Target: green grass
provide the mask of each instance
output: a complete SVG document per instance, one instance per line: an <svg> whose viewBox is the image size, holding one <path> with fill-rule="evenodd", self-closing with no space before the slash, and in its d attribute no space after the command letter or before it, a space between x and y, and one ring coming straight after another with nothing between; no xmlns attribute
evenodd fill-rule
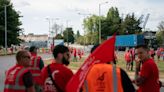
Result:
<svg viewBox="0 0 164 92"><path fill-rule="evenodd" d="M70 61L69 69L70 68L73 70L78 70L83 63L85 59L83 56L81 60L76 60L79 62L73 62L73 59L71 63Z"/></svg>
<svg viewBox="0 0 164 92"><path fill-rule="evenodd" d="M161 61L157 62L157 66L158 66L160 72L163 73L164 73L164 61L160 60Z"/></svg>

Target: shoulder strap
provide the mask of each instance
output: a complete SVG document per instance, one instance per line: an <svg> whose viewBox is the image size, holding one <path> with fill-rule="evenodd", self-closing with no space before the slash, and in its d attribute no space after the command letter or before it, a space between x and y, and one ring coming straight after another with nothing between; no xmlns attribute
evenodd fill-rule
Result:
<svg viewBox="0 0 164 92"><path fill-rule="evenodd" d="M61 90L59 86L56 84L55 80L53 80L52 73L50 69L50 65L49 64L47 68L48 74L49 78L50 77L53 84L57 89L59 92L63 92L63 90Z"/></svg>

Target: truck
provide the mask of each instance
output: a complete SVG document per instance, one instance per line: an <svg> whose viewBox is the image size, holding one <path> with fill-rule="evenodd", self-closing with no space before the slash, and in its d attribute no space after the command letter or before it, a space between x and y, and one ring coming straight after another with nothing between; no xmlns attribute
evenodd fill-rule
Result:
<svg viewBox="0 0 164 92"><path fill-rule="evenodd" d="M132 34L130 35L118 35L116 36L116 40L115 44L116 48L118 48L120 50L125 50L126 47L131 47L129 48L134 47L138 45L143 45L145 43L144 39L144 35L140 34ZM108 38L110 38L109 36Z"/></svg>

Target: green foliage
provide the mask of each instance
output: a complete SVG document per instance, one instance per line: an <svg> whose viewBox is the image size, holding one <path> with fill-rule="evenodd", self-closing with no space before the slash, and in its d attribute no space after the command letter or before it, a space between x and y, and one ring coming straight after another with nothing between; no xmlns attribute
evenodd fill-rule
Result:
<svg viewBox="0 0 164 92"><path fill-rule="evenodd" d="M111 36L113 34L117 31L119 31L121 22L121 18L119 17L119 13L117 8L111 7L113 8L110 8L107 14L107 18L106 16L105 20L102 20L101 25L102 29L101 27L101 34L103 39L106 39L108 37L106 36Z"/></svg>
<svg viewBox="0 0 164 92"><path fill-rule="evenodd" d="M76 41L77 44L84 45L85 43L85 37L83 36L81 36L77 38Z"/></svg>
<svg viewBox="0 0 164 92"><path fill-rule="evenodd" d="M138 25L140 25L140 20L135 17L134 13L131 14L133 15L127 14L126 17L122 23L121 28L120 34L136 34L140 33L142 28Z"/></svg>
<svg viewBox="0 0 164 92"><path fill-rule="evenodd" d="M21 24L21 22L19 20L20 16L18 12L17 13L15 9L13 9L13 6L10 2L10 0L0 0L0 39L1 37L0 41L0 45L4 46L5 42L5 34L4 36L5 32L5 12L4 7L6 4L7 8L6 10L7 14L7 42L8 44L6 45L11 46L11 44L19 44L21 40L18 38L20 31L21 33L21 28L19 27Z"/></svg>
<svg viewBox="0 0 164 92"><path fill-rule="evenodd" d="M63 33L64 42L74 43L75 38L74 37L73 29L71 28L66 28Z"/></svg>
<svg viewBox="0 0 164 92"><path fill-rule="evenodd" d="M75 41L77 42L77 39L81 36L79 30L78 30L74 37L75 37Z"/></svg>
<svg viewBox="0 0 164 92"><path fill-rule="evenodd" d="M156 36L158 44L159 45L164 45L164 21L161 21L158 26L158 33L157 31Z"/></svg>
<svg viewBox="0 0 164 92"><path fill-rule="evenodd" d="M57 34L55 38L56 39L63 39L63 36L61 34Z"/></svg>
<svg viewBox="0 0 164 92"><path fill-rule="evenodd" d="M85 19L84 18L83 26L84 24L85 35L86 37L85 38L87 39L85 43L87 44L91 44L99 42L98 41L99 24L99 20L100 18L101 26L101 37L102 39L106 39L108 35L109 36L113 35L116 31L119 35L132 34L137 34L141 33L141 29L143 29L139 26L141 22L141 21L135 17L134 13L130 14L132 15L128 14L126 15L125 19L123 19L120 17L118 9L114 7L110 8L108 12L106 17L93 15ZM94 39L90 38L93 37Z"/></svg>
<svg viewBox="0 0 164 92"><path fill-rule="evenodd" d="M85 42L83 42L87 45L88 44L93 44L98 43L98 37L99 25L99 16L93 15L92 16L84 20L84 24L85 36ZM100 17L102 19L104 19L104 17Z"/></svg>
<svg viewBox="0 0 164 92"><path fill-rule="evenodd" d="M93 15L92 16L85 19L84 18L84 22L83 26L84 24L84 29L86 32L86 33L98 31L99 25L99 16Z"/></svg>
<svg viewBox="0 0 164 92"><path fill-rule="evenodd" d="M78 37L76 38L80 37L80 33L78 29L76 36Z"/></svg>
<svg viewBox="0 0 164 92"><path fill-rule="evenodd" d="M85 44L88 45L93 44L91 45L95 44L98 44L98 35L97 37L98 33L97 31L95 32L90 32L87 34L86 35L85 40Z"/></svg>

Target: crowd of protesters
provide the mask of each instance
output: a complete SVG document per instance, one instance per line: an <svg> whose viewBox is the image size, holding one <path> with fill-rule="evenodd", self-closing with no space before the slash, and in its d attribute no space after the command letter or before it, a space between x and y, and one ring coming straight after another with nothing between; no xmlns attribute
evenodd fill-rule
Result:
<svg viewBox="0 0 164 92"><path fill-rule="evenodd" d="M52 54L54 58L52 63L46 66L45 66L43 61L41 57L37 55L37 52L38 48L34 46L32 46L28 49L20 48L20 49L16 54L16 58L17 62L16 63L13 67L9 68L7 72L6 73L6 77L5 81L4 92L67 92L66 90L66 86L69 81L74 74L73 73L67 66L70 64L71 58L72 57L73 57L72 61L76 62L80 60L84 54L84 53L83 49L80 49L69 47L62 45L56 45L52 50ZM133 72L133 65L134 61L136 64L135 71L136 75L135 79L131 81L130 79L124 70L118 67L114 67L116 66L116 60L107 64L98 64L93 66L89 72L86 78L86 80L87 84L84 83L84 85L81 89L81 91L86 92L114 92L114 90L117 90L119 92L136 92L135 88L132 84L132 83L136 84L139 88L137 92L159 92L161 86L163 86L162 82L159 79L159 72L157 66L154 61L155 56L156 54L159 61L162 56L164 60L164 50L163 48L159 48L155 51L152 49L149 50L149 48L143 45L144 46L138 46L135 48L130 49L125 52L125 60L127 63L126 69L128 70L132 70ZM112 81L118 82L117 87L116 89L115 85L111 83L113 82ZM113 77L113 73L112 69L116 69L115 75ZM105 84L101 84L103 80L106 80ZM115 58L117 57L116 52L114 56ZM109 78L105 78L108 77L104 74L108 74ZM99 76L99 79L96 79L96 77L97 76ZM125 83L129 82L129 86ZM117 76L119 78L114 78ZM95 83L96 80L98 81Z"/></svg>

